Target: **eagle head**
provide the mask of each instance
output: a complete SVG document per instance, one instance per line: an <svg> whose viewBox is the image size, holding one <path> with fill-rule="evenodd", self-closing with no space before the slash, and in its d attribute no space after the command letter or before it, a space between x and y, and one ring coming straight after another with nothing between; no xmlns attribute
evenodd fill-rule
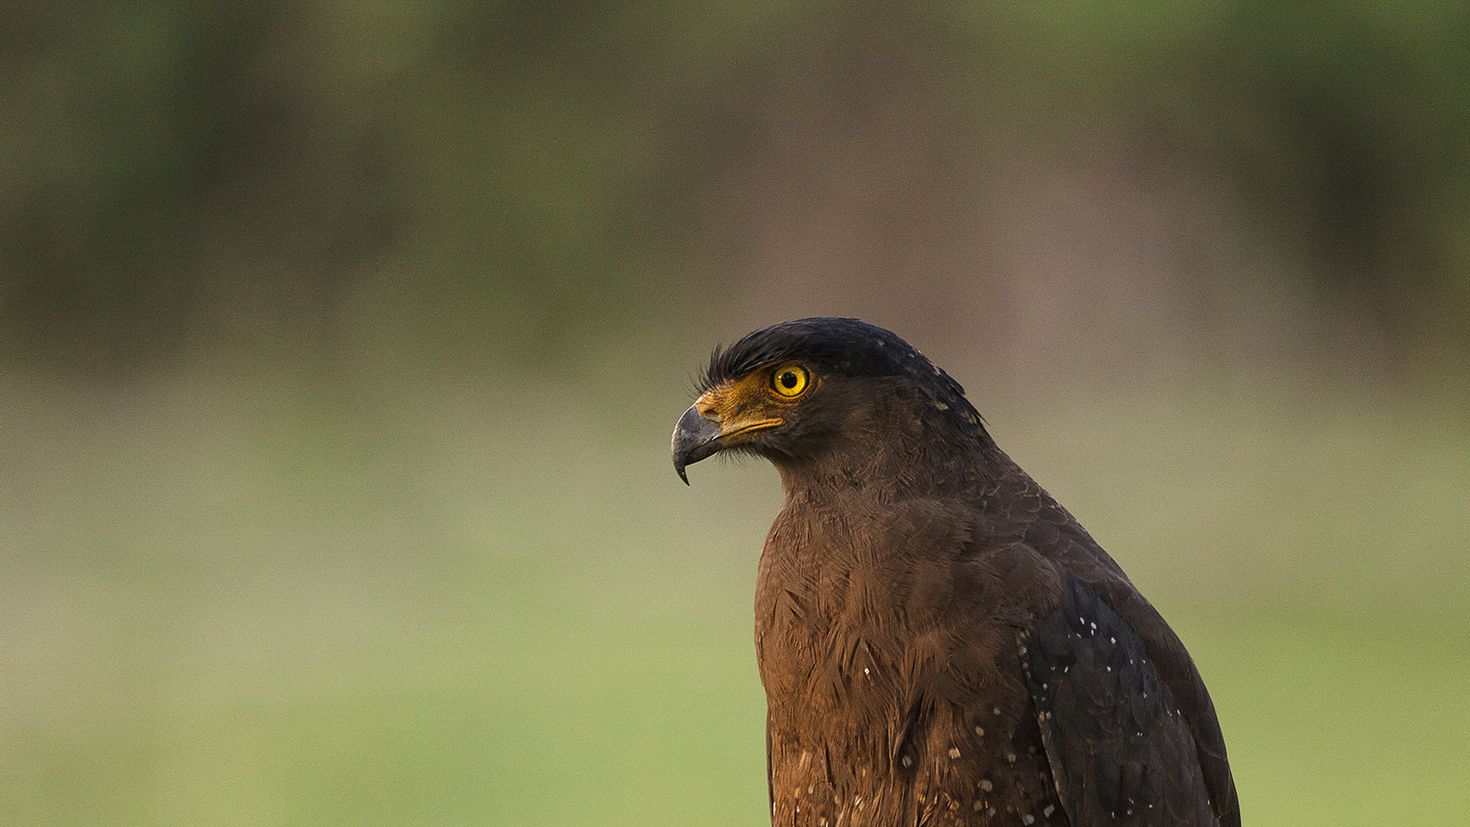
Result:
<svg viewBox="0 0 1470 827"><path fill-rule="evenodd" d="M783 470L818 461L839 451L849 459L921 440L925 433L942 433L949 438L984 434L979 415L965 398L962 387L912 346L892 332L856 319L817 317L778 323L747 334L728 348L716 348L700 382L699 396L677 421L672 438L673 464L687 485L686 467L719 452L736 450L766 457Z"/></svg>

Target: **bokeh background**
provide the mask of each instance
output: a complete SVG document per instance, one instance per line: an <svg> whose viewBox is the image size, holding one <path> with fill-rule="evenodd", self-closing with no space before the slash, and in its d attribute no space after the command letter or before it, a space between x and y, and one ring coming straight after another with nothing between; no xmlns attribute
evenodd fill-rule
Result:
<svg viewBox="0 0 1470 827"><path fill-rule="evenodd" d="M858 315L901 332L964 383L1002 445L1070 507L1127 569L1190 645L1219 705L1248 824L1459 823L1470 804L1470 376L1470 5L1422 0L1320 7L1222 2L1111 4L424 3L208 2L8 3L0 38L0 821L9 824L762 824L766 813L761 694L753 658L751 592L759 548L780 496L776 475L759 463L698 465L688 490L672 474L666 440L708 349L758 325L808 314Z"/></svg>

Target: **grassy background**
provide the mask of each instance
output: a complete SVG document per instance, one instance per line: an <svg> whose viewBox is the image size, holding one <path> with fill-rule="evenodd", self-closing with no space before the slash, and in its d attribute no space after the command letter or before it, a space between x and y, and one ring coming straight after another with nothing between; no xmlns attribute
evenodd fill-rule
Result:
<svg viewBox="0 0 1470 827"><path fill-rule="evenodd" d="M619 409L614 385L573 387L526 379L508 410L478 389L419 405L400 383L309 402L259 386L187 381L129 390L79 417L75 400L17 388L5 395L6 571L0 620L7 665L0 680L0 810L11 823L256 823L757 824L764 816L762 697L753 662L750 603L757 552L780 495L773 472L757 463L699 465L687 490L670 471L665 434L684 402L678 378ZM1216 698L1251 823L1453 822L1470 800L1462 781L1470 767L1470 662L1465 657L1470 436L1453 407L1282 396L1109 401L989 412L996 436L1083 519L1166 614L1194 652Z"/></svg>
<svg viewBox="0 0 1470 827"><path fill-rule="evenodd" d="M776 320L815 314L858 315L901 333L965 383L1002 444L1092 530L1182 634L1214 691L1249 824L1459 823L1470 804L1470 426L1470 95L1470 3L1427 0L1330 8L1209 1L1131 4L501 2L146 0L111 7L22 0L5 4L0 59L0 824L759 824L765 819L762 704L751 645L753 571L779 486L763 465L700 464L688 490L671 473L667 438L710 346Z"/></svg>

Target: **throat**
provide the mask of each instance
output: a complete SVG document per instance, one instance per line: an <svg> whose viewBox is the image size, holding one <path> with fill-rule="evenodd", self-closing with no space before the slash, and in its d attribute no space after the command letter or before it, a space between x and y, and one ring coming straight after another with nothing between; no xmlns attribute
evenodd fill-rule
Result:
<svg viewBox="0 0 1470 827"><path fill-rule="evenodd" d="M973 489L999 473L1004 458L982 430L962 432L930 428L914 433L874 433L866 438L837 438L809 456L773 458L788 501L823 501L834 495L864 494L885 502L916 497L953 496Z"/></svg>

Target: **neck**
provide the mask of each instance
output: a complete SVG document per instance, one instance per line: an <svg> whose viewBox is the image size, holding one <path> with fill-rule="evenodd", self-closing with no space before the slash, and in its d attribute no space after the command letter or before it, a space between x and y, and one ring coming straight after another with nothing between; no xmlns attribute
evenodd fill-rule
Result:
<svg viewBox="0 0 1470 827"><path fill-rule="evenodd" d="M1003 473L1007 461L971 410L938 412L933 415L900 418L904 426L859 428L844 431L855 436L837 436L810 456L774 458L788 501L823 500L839 494L861 493L886 501L923 497L955 496L982 487L984 483Z"/></svg>

